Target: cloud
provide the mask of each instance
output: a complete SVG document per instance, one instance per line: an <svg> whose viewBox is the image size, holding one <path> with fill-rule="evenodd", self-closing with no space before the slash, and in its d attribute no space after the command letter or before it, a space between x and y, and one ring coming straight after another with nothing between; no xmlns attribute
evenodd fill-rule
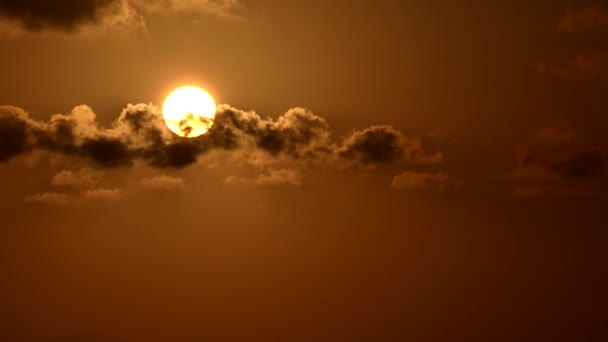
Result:
<svg viewBox="0 0 608 342"><path fill-rule="evenodd" d="M522 179L539 180L560 180L592 178L600 174L603 168L604 155L597 149L581 142L571 126L566 123L557 123L543 129L530 139L528 143L521 151L516 159L516 168L512 173L513 177Z"/></svg>
<svg viewBox="0 0 608 342"><path fill-rule="evenodd" d="M255 183L262 186L290 186L297 187L301 186L302 182L303 176L298 170L284 169L269 169L266 173L260 174Z"/></svg>
<svg viewBox="0 0 608 342"><path fill-rule="evenodd" d="M97 189L91 189L79 194L75 194L51 192L41 192L25 198L23 202L30 203L36 203L56 205L81 204L87 201L113 201L119 199L124 195L124 191L118 188L110 189L99 188Z"/></svg>
<svg viewBox="0 0 608 342"><path fill-rule="evenodd" d="M28 140L30 127L34 127L36 123L32 121L28 118L27 113L19 108L7 106L0 107L0 136L2 139L2 144L0 144L0 162L3 162L15 156L25 152L30 144Z"/></svg>
<svg viewBox="0 0 608 342"><path fill-rule="evenodd" d="M532 136L517 156L515 161L516 167L507 177L525 183L514 190L514 195L525 196L542 193L551 193L564 195L582 193L584 188L588 186L588 182L599 177L604 172L605 154L594 146L582 141L571 126L563 121L541 129L538 133Z"/></svg>
<svg viewBox="0 0 608 342"><path fill-rule="evenodd" d="M78 187L85 186L83 187L93 186L97 184L106 173L103 171L90 168L83 168L76 171L69 170L65 170L61 171L54 175L51 181L51 185L61 187Z"/></svg>
<svg viewBox="0 0 608 342"><path fill-rule="evenodd" d="M129 0L136 6L145 12L163 14L171 13L184 14L196 14L211 15L228 19L241 19L240 12L244 6L237 0Z"/></svg>
<svg viewBox="0 0 608 342"><path fill-rule="evenodd" d="M47 1L41 0L9 0L0 2L0 16L17 20L27 31L40 31L46 29L54 29L67 31L71 31L84 23L98 21L104 9L116 4L119 1L113 0L82 0L78 1L64 0Z"/></svg>
<svg viewBox="0 0 608 342"><path fill-rule="evenodd" d="M118 188L110 189L98 188L100 189L95 189L86 191L82 196L83 199L88 200L110 201L115 200L119 198L123 195L123 190Z"/></svg>
<svg viewBox="0 0 608 342"><path fill-rule="evenodd" d="M535 67L539 72L553 74L561 78L577 80L593 80L598 79L603 80L608 79L608 51L606 50L591 49L577 52L573 59L564 65L554 65L543 63L536 64Z"/></svg>
<svg viewBox="0 0 608 342"><path fill-rule="evenodd" d="M164 175L160 175L156 176L143 179L140 183L142 187L149 189L162 190L166 190L185 189L185 184L184 179L177 177L171 177Z"/></svg>
<svg viewBox="0 0 608 342"><path fill-rule="evenodd" d="M267 169L272 161L285 161L302 164L332 162L371 165L409 162L416 163L436 163L442 160L441 152L430 152L423 149L421 139L410 138L391 126L375 126L362 130L356 130L341 141L333 141L330 127L326 120L303 108L293 108L276 119L260 117L256 112L239 110L226 105L219 105L214 124L206 134L196 138L183 138L171 133L165 124L160 109L150 104L129 104L109 127L99 127L95 114L89 106L77 106L69 114L55 114L47 121L33 120L23 109L7 106L0 106L0 139L5 142L0 147L0 162L5 162L11 158L35 150L61 154L88 162L91 167L104 168L126 167L139 160L158 168L182 168L196 163L200 156L216 150L241 153L259 168Z"/></svg>
<svg viewBox="0 0 608 342"><path fill-rule="evenodd" d="M113 33L131 34L136 33L147 33L146 17L150 15L209 15L227 19L240 19L243 6L238 0L77 0L5 0L0 3L0 37L7 38L15 38L28 34L57 34L81 36L98 36Z"/></svg>
<svg viewBox="0 0 608 342"><path fill-rule="evenodd" d="M224 181L225 185L236 186L248 185L253 183L253 180L244 177L232 176L228 176Z"/></svg>
<svg viewBox="0 0 608 342"><path fill-rule="evenodd" d="M346 138L338 149L338 153L341 157L359 162L363 164L377 164L401 162L424 163L439 163L442 159L442 155L438 152L430 154L422 149L422 142L417 138L409 138L402 133L391 126L387 125L373 126L363 130L353 132L350 136Z"/></svg>
<svg viewBox="0 0 608 342"><path fill-rule="evenodd" d="M264 171L256 177L250 177L229 176L224 181L225 185L236 186L247 186L254 185L268 187L279 187L283 186L294 187L296 188L302 186L303 175L299 170L286 168L278 169L271 168Z"/></svg>
<svg viewBox="0 0 608 342"><path fill-rule="evenodd" d="M47 192L39 193L28 197L24 199L24 202L29 203L40 203L49 204L62 205L69 204L72 200L68 194L63 193Z"/></svg>
<svg viewBox="0 0 608 342"><path fill-rule="evenodd" d="M608 28L608 14L605 9L599 6L591 6L576 10L567 10L563 18L557 27L560 31L573 33L576 32L590 32Z"/></svg>
<svg viewBox="0 0 608 342"><path fill-rule="evenodd" d="M443 172L433 173L407 171L394 177L391 184L391 187L398 190L416 190L440 192L455 190L461 187L461 183L453 180L448 173Z"/></svg>
<svg viewBox="0 0 608 342"><path fill-rule="evenodd" d="M8 0L0 3L0 19L4 19L0 26L0 34L5 37L14 38L27 33L42 33L46 32L69 33L81 33L89 35L97 35L112 32L126 32L145 31L146 25L143 16L135 10L127 0L82 0L78 1L68 0L56 0L52 1L38 0Z"/></svg>

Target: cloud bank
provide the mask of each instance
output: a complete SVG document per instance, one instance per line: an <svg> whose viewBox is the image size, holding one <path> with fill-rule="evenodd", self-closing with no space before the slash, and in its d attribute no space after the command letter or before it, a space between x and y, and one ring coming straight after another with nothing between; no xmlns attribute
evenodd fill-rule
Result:
<svg viewBox="0 0 608 342"><path fill-rule="evenodd" d="M95 114L89 106L77 106L69 114L55 114L47 121L34 120L23 109L7 106L0 106L0 137L5 143L0 146L0 163L38 149L81 159L98 169L130 166L136 161L142 161L153 167L162 168L182 168L197 162L199 157L213 151L225 151L243 154L244 158L256 157L255 163L267 163L277 159L296 163L323 163L353 166L373 166L381 164L424 164L441 162L442 157L440 151L426 151L420 139L407 136L393 127L388 125L374 126L361 130L355 130L341 140L334 139L329 125L325 119L303 108L294 108L275 119L262 117L255 112L238 110L227 105L219 106L214 124L207 134L194 138L182 138L172 134L165 124L160 109L150 104L127 105L110 127L101 127L97 122ZM87 177L82 175L62 174L57 181L69 183L68 178Z"/></svg>

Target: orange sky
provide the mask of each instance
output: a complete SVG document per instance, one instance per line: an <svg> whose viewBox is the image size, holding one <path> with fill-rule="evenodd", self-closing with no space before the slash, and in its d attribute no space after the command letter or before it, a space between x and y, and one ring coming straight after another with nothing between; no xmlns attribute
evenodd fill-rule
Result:
<svg viewBox="0 0 608 342"><path fill-rule="evenodd" d="M600 340L605 335L607 242L605 208L607 184L606 94L608 77L608 4L603 1L382 1L118 0L48 1L25 0L0 2L0 214L0 341L389 341ZM170 90L191 83L208 90L220 105L210 132L196 139L178 138L164 126L160 106Z"/></svg>

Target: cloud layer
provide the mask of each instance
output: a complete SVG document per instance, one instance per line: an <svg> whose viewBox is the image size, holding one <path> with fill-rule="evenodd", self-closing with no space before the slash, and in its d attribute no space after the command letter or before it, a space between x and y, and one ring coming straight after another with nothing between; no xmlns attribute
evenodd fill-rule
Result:
<svg viewBox="0 0 608 342"><path fill-rule="evenodd" d="M105 128L98 125L95 114L89 106L77 106L68 114L55 114L47 121L33 120L23 109L7 106L0 107L0 137L5 143L0 146L0 163L36 149L74 157L90 162L92 167L107 168L128 166L138 159L157 168L181 168L195 163L199 157L213 150L247 153L247 157L256 156L255 163L263 163L275 160L285 160L297 163L339 163L343 165L362 165L424 163L438 163L442 160L440 152L425 150L420 139L408 137L391 126L385 125L354 131L339 142L333 139L331 130L326 120L303 108L291 109L276 119L263 118L254 112L242 111L225 105L219 106L214 124L206 135L195 138L181 138L171 133L165 124L159 108L148 104L127 105L110 127ZM63 178L75 178L70 175L62 175Z"/></svg>

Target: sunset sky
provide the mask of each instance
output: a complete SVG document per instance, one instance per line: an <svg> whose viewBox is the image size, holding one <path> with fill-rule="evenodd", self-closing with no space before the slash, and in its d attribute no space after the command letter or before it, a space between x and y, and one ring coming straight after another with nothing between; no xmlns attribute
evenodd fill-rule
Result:
<svg viewBox="0 0 608 342"><path fill-rule="evenodd" d="M608 337L608 220L606 213L608 198L608 1L527 0L466 1L412 0L345 1L295 0L0 0L0 263L0 341L36 342L355 341L605 341ZM162 103L171 91L189 84L208 90L218 105L210 131L196 138L178 137L163 121Z"/></svg>

